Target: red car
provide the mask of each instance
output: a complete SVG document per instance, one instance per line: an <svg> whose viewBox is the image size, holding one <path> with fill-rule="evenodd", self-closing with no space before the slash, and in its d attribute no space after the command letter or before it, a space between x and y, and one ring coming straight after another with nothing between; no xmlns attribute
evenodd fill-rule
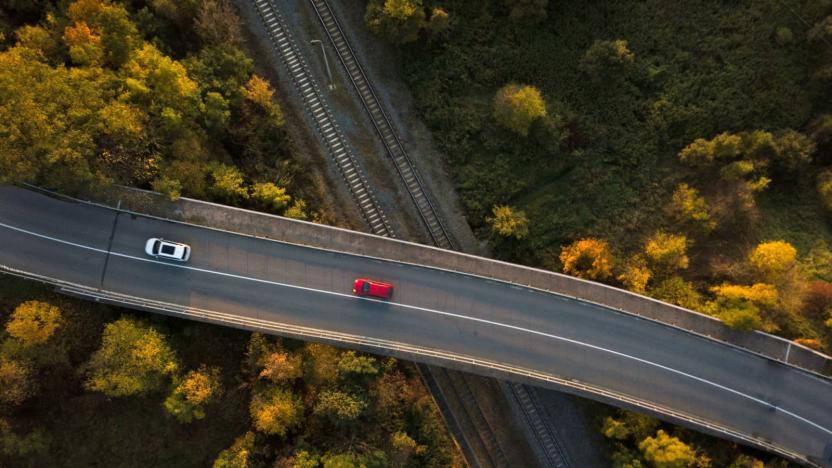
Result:
<svg viewBox="0 0 832 468"><path fill-rule="evenodd" d="M374 297L387 300L391 300L393 293L393 285L386 283L363 278L359 278L354 281L353 292L356 296L369 297Z"/></svg>

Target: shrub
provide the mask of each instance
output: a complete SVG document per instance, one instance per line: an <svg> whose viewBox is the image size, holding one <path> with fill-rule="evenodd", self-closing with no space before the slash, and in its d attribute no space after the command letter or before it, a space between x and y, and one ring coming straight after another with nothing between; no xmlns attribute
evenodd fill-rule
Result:
<svg viewBox="0 0 832 468"><path fill-rule="evenodd" d="M188 423L195 419L200 420L205 418L205 406L216 400L222 391L219 368L208 369L204 367L196 371L190 371L179 383L164 403L165 409L178 420L183 423Z"/></svg>
<svg viewBox="0 0 832 468"><path fill-rule="evenodd" d="M700 227L706 232L713 231L716 227L716 221L712 219L709 208L704 198L700 196L698 191L694 188L684 183L680 183L677 187L672 196L670 205L668 210L676 221L680 223L692 223Z"/></svg>
<svg viewBox="0 0 832 468"><path fill-rule="evenodd" d="M623 272L617 277L628 290L641 294L645 293L647 285L652 276L652 273L647 266L643 257L637 256L628 261Z"/></svg>
<svg viewBox="0 0 832 468"><path fill-rule="evenodd" d="M396 44L401 44L416 41L420 30L425 26L425 11L421 0L370 0L367 4L364 20L370 30L387 41Z"/></svg>
<svg viewBox="0 0 832 468"><path fill-rule="evenodd" d="M250 411L254 426L259 431L271 435L284 436L287 432L300 424L303 414L303 405L300 399L289 390L275 386L271 386L255 392L250 405Z"/></svg>
<svg viewBox="0 0 832 468"><path fill-rule="evenodd" d="M513 237L517 239L523 239L528 235L529 229L529 221L524 211L515 211L512 207L505 205L495 205L492 209L493 217L486 217L486 222L491 225L492 231L504 237Z"/></svg>
<svg viewBox="0 0 832 468"><path fill-rule="evenodd" d="M622 71L632 65L635 59L635 55L629 50L627 41L619 39L617 40L596 40L583 56L579 63L579 69L594 79L598 80L611 72Z"/></svg>
<svg viewBox="0 0 832 468"><path fill-rule="evenodd" d="M792 245L784 241L780 240L761 243L753 249L749 256L749 261L754 268L766 278L772 279L778 277L795 266L797 251Z"/></svg>
<svg viewBox="0 0 832 468"><path fill-rule="evenodd" d="M697 460L697 456L695 450L677 438L669 436L665 431L659 430L654 437L648 437L639 443L639 448L642 452L643 456L656 468L686 468L694 465Z"/></svg>
<svg viewBox="0 0 832 468"><path fill-rule="evenodd" d="M817 188L820 199L826 208L832 210L832 169L827 169L819 174L817 181Z"/></svg>
<svg viewBox="0 0 832 468"><path fill-rule="evenodd" d="M677 235L671 234L661 231L657 231L646 241L644 249L645 254L648 260L655 268L664 272L674 271L678 269L687 269L689 260L686 254L688 241L684 235Z"/></svg>
<svg viewBox="0 0 832 468"><path fill-rule="evenodd" d="M42 344L48 341L63 324L63 319L60 310L55 306L45 302L37 301L27 301L17 306L13 312L10 320L6 325L7 332L25 346Z"/></svg>

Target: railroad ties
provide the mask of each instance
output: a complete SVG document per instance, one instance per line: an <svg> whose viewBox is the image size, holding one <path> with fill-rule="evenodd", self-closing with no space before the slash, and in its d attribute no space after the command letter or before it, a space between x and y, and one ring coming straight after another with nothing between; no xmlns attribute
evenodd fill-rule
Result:
<svg viewBox="0 0 832 468"><path fill-rule="evenodd" d="M382 236L395 237L394 232L373 193L363 171L358 164L347 142L315 81L309 68L278 10L270 0L252 0L272 43L288 70L307 111L311 116L329 152L347 183L349 190L359 206L362 215L370 226L373 233Z"/></svg>
<svg viewBox="0 0 832 468"><path fill-rule="evenodd" d="M325 30L361 101L392 160L432 239L437 246L446 249L454 249L451 237L442 224L439 214L430 200L428 194L418 173L381 106L380 102L358 61L328 3L324 0L310 0Z"/></svg>

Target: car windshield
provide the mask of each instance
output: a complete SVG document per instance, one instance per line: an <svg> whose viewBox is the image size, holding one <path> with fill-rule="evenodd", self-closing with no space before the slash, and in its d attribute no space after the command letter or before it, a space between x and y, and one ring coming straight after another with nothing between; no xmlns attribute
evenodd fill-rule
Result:
<svg viewBox="0 0 832 468"><path fill-rule="evenodd" d="M362 287L362 291L365 293L369 292L370 288L370 286L369 282L365 282Z"/></svg>
<svg viewBox="0 0 832 468"><path fill-rule="evenodd" d="M175 247L172 245L168 244L164 244L162 247L161 252L162 253L166 255L173 255L175 251Z"/></svg>

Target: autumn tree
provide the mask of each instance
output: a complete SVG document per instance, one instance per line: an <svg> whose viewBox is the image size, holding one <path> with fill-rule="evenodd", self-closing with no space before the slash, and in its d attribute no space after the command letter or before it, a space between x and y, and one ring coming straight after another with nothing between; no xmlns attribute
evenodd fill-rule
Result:
<svg viewBox="0 0 832 468"><path fill-rule="evenodd" d="M391 455L391 461L394 466L407 466L412 457L416 454L425 450L426 447L419 444L405 432L397 431L390 436L390 444L393 449Z"/></svg>
<svg viewBox="0 0 832 468"><path fill-rule="evenodd" d="M286 209L283 214L284 217L300 220L309 220L309 215L306 204L304 200L299 198L295 198L293 204Z"/></svg>
<svg viewBox="0 0 832 468"><path fill-rule="evenodd" d="M123 69L126 76L125 84L130 98L135 102L141 104L156 114L168 120L179 118L196 116L199 112L199 87L187 74L187 70L183 64L165 55L151 44L144 44L141 49L137 50Z"/></svg>
<svg viewBox="0 0 832 468"><path fill-rule="evenodd" d="M823 170L818 176L817 181L817 188L819 196L822 202L827 209L832 210L832 169Z"/></svg>
<svg viewBox="0 0 832 468"><path fill-rule="evenodd" d="M524 211L517 210L507 205L495 205L492 209L492 216L486 218L486 222L491 226L492 232L496 233L504 237L513 237L517 239L522 239L528 236L529 228L529 221Z"/></svg>
<svg viewBox="0 0 832 468"><path fill-rule="evenodd" d="M450 24L449 15L446 10L436 7L432 9L431 14L426 27L432 37L439 36L447 30Z"/></svg>
<svg viewBox="0 0 832 468"><path fill-rule="evenodd" d="M354 394L339 390L323 390L319 395L313 411L316 414L326 417L336 424L345 424L354 420L360 416L367 407L367 402L363 399Z"/></svg>
<svg viewBox="0 0 832 468"><path fill-rule="evenodd" d="M60 310L55 306L45 302L33 300L22 303L15 308L6 327L7 332L25 347L46 343L63 324L63 320Z"/></svg>
<svg viewBox="0 0 832 468"><path fill-rule="evenodd" d="M570 275L592 280L603 280L609 278L612 274L613 258L609 247L606 241L590 238L586 238L574 242L569 245L562 248L559 259L563 265L563 272Z"/></svg>
<svg viewBox="0 0 832 468"><path fill-rule="evenodd" d="M206 0L201 3L194 22L194 30L203 42L210 45L228 44L235 47L242 45L243 31L241 21L232 4L229 0Z"/></svg>
<svg viewBox="0 0 832 468"><path fill-rule="evenodd" d="M271 182L261 182L252 184L250 198L262 209L268 211L277 212L285 207L292 198L286 193L286 189L278 186Z"/></svg>
<svg viewBox="0 0 832 468"><path fill-rule="evenodd" d="M246 468L250 467L250 459L255 443L255 434L250 431L239 437L238 437L229 448L222 451L220 453L213 463L212 468Z"/></svg>
<svg viewBox="0 0 832 468"><path fill-rule="evenodd" d="M546 104L539 89L528 85L508 84L499 90L495 97L493 107L493 114L496 121L506 128L524 137L528 135L530 127L534 121L547 115Z"/></svg>
<svg viewBox="0 0 832 468"><path fill-rule="evenodd" d="M85 385L88 389L101 392L112 397L138 395L159 389L169 377L174 376L179 367L178 361L165 336L153 328L133 319L125 317L108 324L104 329L101 346L92 356L86 366L87 378Z"/></svg>
<svg viewBox="0 0 832 468"><path fill-rule="evenodd" d="M695 450L677 438L670 436L663 430L659 430L654 437L648 437L639 443L639 447L645 459L649 461L655 468L687 468L694 465L697 460L697 455Z"/></svg>
<svg viewBox="0 0 832 468"><path fill-rule="evenodd" d="M629 260L625 264L623 272L617 278L621 281L627 289L635 293L644 294L646 291L648 283L652 276L652 273L648 267L644 258L640 255L636 255Z"/></svg>
<svg viewBox="0 0 832 468"><path fill-rule="evenodd" d="M389 42L396 44L412 42L418 39L419 32L425 25L425 11L422 0L370 0L367 4L364 19L369 29Z"/></svg>
<svg viewBox="0 0 832 468"><path fill-rule="evenodd" d="M635 62L635 55L629 50L627 41L619 39L617 40L596 40L590 47L581 59L579 63L579 69L594 80L600 80L615 73L621 73L630 67Z"/></svg>
<svg viewBox="0 0 832 468"><path fill-rule="evenodd" d="M271 435L283 436L289 431L298 426L302 420L303 414L303 405L300 399L289 390L276 386L269 386L255 391L251 402L250 411L254 426L259 431Z"/></svg>
<svg viewBox="0 0 832 468"><path fill-rule="evenodd" d="M807 166L811 161L812 155L816 149L816 144L810 137L796 131L790 129L782 132L777 136L776 144L775 161L781 166L787 170L793 171Z"/></svg>
<svg viewBox="0 0 832 468"><path fill-rule="evenodd" d="M5 406L15 406L20 404L33 395L35 389L31 366L22 361L4 357L0 357L0 407Z"/></svg>
<svg viewBox="0 0 832 468"><path fill-rule="evenodd" d="M749 262L765 279L772 280L780 278L796 265L797 251L792 245L782 240L777 241L763 242L756 246L749 255Z"/></svg>
<svg viewBox="0 0 832 468"><path fill-rule="evenodd" d="M681 277L677 275L673 275L658 282L649 288L648 295L656 299L689 309L694 310L700 310L702 303L701 296L694 285L690 282L686 281Z"/></svg>
<svg viewBox="0 0 832 468"><path fill-rule="evenodd" d="M305 343L303 352L305 357L304 366L304 380L314 385L320 385L332 382L337 379L339 372L338 366L339 360L339 353L334 347L317 343Z"/></svg>
<svg viewBox="0 0 832 468"><path fill-rule="evenodd" d="M547 18L547 12L548 0L505 0L506 6L510 9L509 14L509 18L514 21L522 23L533 24L539 23L543 21Z"/></svg>
<svg viewBox="0 0 832 468"><path fill-rule="evenodd" d="M300 355L296 355L283 352L272 352L263 357L262 364L262 369L259 374L259 378L264 378L277 383L282 382L290 382L302 376L302 359Z"/></svg>
<svg viewBox="0 0 832 468"><path fill-rule="evenodd" d="M772 285L760 283L749 286L724 283L718 286L712 287L711 291L715 294L715 299L705 304L703 311L719 318L728 326L741 330L750 330L761 329L765 326L761 313L761 307L774 308L778 300L778 290Z"/></svg>
<svg viewBox="0 0 832 468"><path fill-rule="evenodd" d="M688 256L686 255L688 242L684 235L671 234L663 231L657 231L645 241L644 252L650 264L655 270L667 273L682 269L687 269L689 262Z"/></svg>
<svg viewBox="0 0 832 468"><path fill-rule="evenodd" d="M77 0L69 5L67 9L67 15L70 20L76 23L85 22L92 28L100 32L101 38L100 42L103 47L105 60L108 65L115 69L120 67L127 62L133 50L137 48L141 42L141 37L137 28L131 20L128 12L124 6L104 0Z"/></svg>
<svg viewBox="0 0 832 468"><path fill-rule="evenodd" d="M82 66L94 66L102 63L104 56L104 52L101 42L101 36L90 28L85 22L81 21L65 28L63 38L65 43L69 50L69 54L73 63Z"/></svg>
<svg viewBox="0 0 832 468"><path fill-rule="evenodd" d="M713 231L716 227L717 223L711 216L710 209L704 198L700 196L698 191L694 188L685 183L681 183L677 187L672 196L668 210L675 221L681 224L690 224L699 227L702 231L707 232Z"/></svg>
<svg viewBox="0 0 832 468"><path fill-rule="evenodd" d="M203 366L198 370L193 370L186 374L175 386L172 392L164 402L164 408L179 421L183 423L189 423L195 419L200 420L205 418L205 406L215 401L222 393L219 368L207 368Z"/></svg>
<svg viewBox="0 0 832 468"><path fill-rule="evenodd" d="M264 113L270 123L277 127L283 126L285 120L282 111L273 98L274 91L267 81L256 75L252 76L243 88L242 93L245 98Z"/></svg>
<svg viewBox="0 0 832 468"><path fill-rule="evenodd" d="M210 188L210 193L220 201L226 202L232 204L248 199L249 193L244 184L244 177L241 171L237 167L216 162L214 162L209 165L211 183Z"/></svg>
<svg viewBox="0 0 832 468"><path fill-rule="evenodd" d="M182 184L179 180L166 176L162 176L153 180L152 185L152 189L164 196L167 200L172 202L178 200L181 196L182 188L183 190Z"/></svg>

